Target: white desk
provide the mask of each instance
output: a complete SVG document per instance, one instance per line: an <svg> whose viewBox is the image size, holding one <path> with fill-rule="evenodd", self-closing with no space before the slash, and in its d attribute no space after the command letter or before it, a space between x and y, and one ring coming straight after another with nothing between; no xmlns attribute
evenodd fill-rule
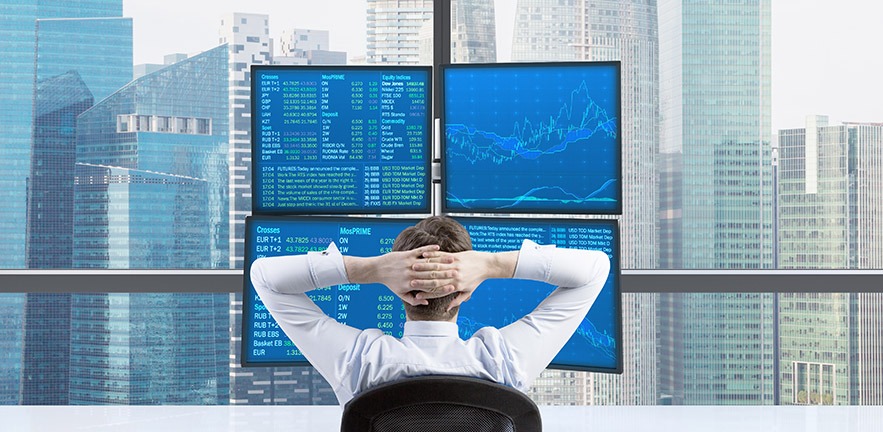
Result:
<svg viewBox="0 0 883 432"><path fill-rule="evenodd" d="M335 406L220 407L172 406L150 407L86 407L30 407L0 407L0 430L14 432L49 431L130 432L277 432L338 432L342 409ZM787 432L878 432L883 430L883 407L545 407L541 407L545 431L636 432L646 431L703 432L749 432L764 431Z"/></svg>

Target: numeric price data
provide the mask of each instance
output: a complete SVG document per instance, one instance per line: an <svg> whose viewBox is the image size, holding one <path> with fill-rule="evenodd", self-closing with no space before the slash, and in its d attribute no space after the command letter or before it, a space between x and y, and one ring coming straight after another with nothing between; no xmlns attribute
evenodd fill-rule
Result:
<svg viewBox="0 0 883 432"><path fill-rule="evenodd" d="M430 124L431 68L394 66L384 67L252 66L252 141L253 213L261 214L428 213L430 205Z"/></svg>

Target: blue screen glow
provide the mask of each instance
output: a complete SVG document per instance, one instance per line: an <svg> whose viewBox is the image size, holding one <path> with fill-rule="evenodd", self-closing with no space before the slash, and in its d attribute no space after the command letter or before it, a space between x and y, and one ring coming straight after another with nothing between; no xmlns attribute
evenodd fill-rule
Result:
<svg viewBox="0 0 883 432"><path fill-rule="evenodd" d="M621 166L620 75L618 62L572 62L539 64L449 65L443 71L444 210L451 212L532 213L588 213L621 214Z"/></svg>
<svg viewBox="0 0 883 432"><path fill-rule="evenodd" d="M573 220L457 218L470 232L474 249L491 252L517 250L525 238L544 244L554 244L562 247L602 250L611 258L611 273L598 299L574 335L552 362L551 368L613 372L621 370L620 310L618 228L615 220ZM332 240L345 255L370 256L390 252L393 241L401 230L416 223L416 219L315 218L258 216L246 220L246 261L245 276L249 274L251 264L257 257L301 254L313 250L324 250ZM400 300L382 285L349 284L315 290L307 293L329 316L357 328L379 328L388 334L401 338L405 320L404 309ZM483 326L502 327L524 316L536 307L555 287L541 282L518 280L488 280L477 289L470 300L462 305L458 321L461 337L467 338ZM243 361L246 366L306 364L306 360L280 329L263 305L246 276L243 300ZM498 294L502 289L506 292L505 303Z"/></svg>
<svg viewBox="0 0 883 432"><path fill-rule="evenodd" d="M253 212L260 214L373 213L429 213L429 192L431 67L388 67L252 66Z"/></svg>

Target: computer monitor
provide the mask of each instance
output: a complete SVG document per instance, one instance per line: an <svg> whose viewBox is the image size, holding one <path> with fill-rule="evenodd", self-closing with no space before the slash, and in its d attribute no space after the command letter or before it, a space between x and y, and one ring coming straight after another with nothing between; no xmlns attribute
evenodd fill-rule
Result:
<svg viewBox="0 0 883 432"><path fill-rule="evenodd" d="M430 66L299 66L253 65L251 69L252 135L252 213L257 214L430 213L431 114L432 72Z"/></svg>
<svg viewBox="0 0 883 432"><path fill-rule="evenodd" d="M442 101L443 189L442 210L447 213L622 214L621 147L620 62L561 62L555 63L469 64L444 65L442 72Z"/></svg>
<svg viewBox="0 0 883 432"><path fill-rule="evenodd" d="M291 366L308 364L305 358L279 328L256 294L249 278L251 264L257 257L298 254L325 249L333 240L345 255L371 256L389 252L395 238L401 230L417 223L417 219L252 216L246 219L245 275L243 297L242 361L244 366ZM550 368L618 373L622 372L618 234L617 222L610 220L457 218L470 232L474 249L493 252L518 249L525 238L544 244L553 244L563 247L602 250L611 258L611 273L596 302L573 336L553 360ZM330 316L356 328L379 328L389 335L401 337L405 320L404 308L399 298L381 285L346 284L312 291L307 294ZM458 321L461 337L467 338L483 326L502 327L524 316L536 307L555 287L541 282L518 280L488 280L478 287L470 300L462 305ZM506 297L498 296L503 289Z"/></svg>

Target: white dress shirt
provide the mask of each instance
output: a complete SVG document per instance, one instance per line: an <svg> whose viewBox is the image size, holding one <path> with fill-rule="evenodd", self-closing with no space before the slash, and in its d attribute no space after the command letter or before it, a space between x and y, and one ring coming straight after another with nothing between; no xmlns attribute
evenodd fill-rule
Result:
<svg viewBox="0 0 883 432"><path fill-rule="evenodd" d="M542 281L558 286L537 308L521 319L500 329L485 326L467 340L459 339L457 323L435 321L406 321L402 339L387 335L378 329L358 329L338 322L324 313L305 293L316 288L348 283L343 257L333 242L324 252L313 252L303 255L260 258L252 264L250 277L257 293L280 327L332 387L341 405L345 405L354 395L374 386L404 378L425 375L459 375L486 379L525 391L570 338L591 307L604 285L609 273L609 258L602 252L541 246L525 239L519 252L514 278ZM506 301L506 293L499 292L500 302Z"/></svg>

